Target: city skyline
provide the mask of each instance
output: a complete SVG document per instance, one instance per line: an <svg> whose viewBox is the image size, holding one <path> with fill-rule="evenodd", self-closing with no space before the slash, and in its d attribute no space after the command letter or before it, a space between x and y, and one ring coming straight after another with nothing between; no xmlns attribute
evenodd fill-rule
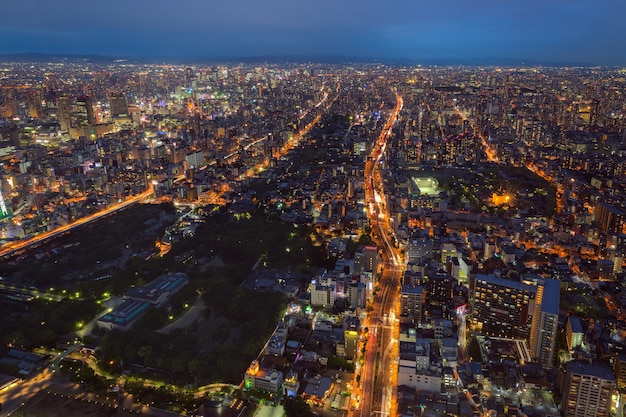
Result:
<svg viewBox="0 0 626 417"><path fill-rule="evenodd" d="M0 323L0 416L63 413L77 404L117 414L161 415L163 408L200 416L215 411L231 416L283 411L287 417L358 417L445 413L455 417L543 415L623 417L626 381L626 114L624 68L473 67L256 62L184 64L43 56L30 62L25 55L0 63Z"/></svg>
<svg viewBox="0 0 626 417"><path fill-rule="evenodd" d="M53 3L28 0L5 5L5 15L12 17L0 31L0 54L26 53L83 54L105 55L124 58L193 59L222 59L259 56L318 55L337 55L385 60L402 59L414 62L438 60L469 61L489 57L548 62L581 63L592 65L626 65L626 57L621 46L626 40L626 31L620 21L626 12L626 4L613 0L606 0L600 7L579 0L569 1L511 3L488 0L479 3L457 1L422 4L401 0L388 8L374 1L315 2L301 3L279 0L263 3L242 0L212 4L191 0L186 0L172 7L163 0L156 0L149 9L143 4L113 0L103 9L94 4L64 0Z"/></svg>

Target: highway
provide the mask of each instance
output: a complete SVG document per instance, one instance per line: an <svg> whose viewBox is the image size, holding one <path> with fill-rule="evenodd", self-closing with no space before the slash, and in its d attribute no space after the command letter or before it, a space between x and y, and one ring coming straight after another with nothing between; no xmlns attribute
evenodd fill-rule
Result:
<svg viewBox="0 0 626 417"><path fill-rule="evenodd" d="M43 242L57 237L74 229L85 225L93 221L104 217L114 212L118 211L141 201L153 194L153 184L149 182L147 190L137 195L131 197L119 203L113 205L101 211L79 219L71 223L57 227L56 229L40 234L31 238L9 243L0 247L0 259L7 259L20 251L28 249Z"/></svg>
<svg viewBox="0 0 626 417"><path fill-rule="evenodd" d="M395 390L397 374L395 363L397 356L398 325L395 312L398 300L400 281L404 267L399 251L392 242L393 232L389 223L389 217L385 203L383 184L380 166L391 130L403 106L403 98L394 90L396 98L396 105L382 130L365 168L366 199L369 209L368 213L372 227L372 233L377 246L381 249L384 265L372 311L366 319L366 325L369 329L368 340L364 364L361 373L361 399L358 416L365 417L381 415L386 416L394 415L395 407Z"/></svg>

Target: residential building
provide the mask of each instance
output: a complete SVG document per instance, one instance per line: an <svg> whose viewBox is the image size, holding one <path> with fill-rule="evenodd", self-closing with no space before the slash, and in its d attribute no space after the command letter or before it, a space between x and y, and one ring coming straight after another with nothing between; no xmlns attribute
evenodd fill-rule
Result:
<svg viewBox="0 0 626 417"><path fill-rule="evenodd" d="M550 368L553 364L557 336L559 311L560 289L559 281L552 279L546 279L537 286L531 328L530 343L531 355L545 368Z"/></svg>
<svg viewBox="0 0 626 417"><path fill-rule="evenodd" d="M563 417L608 417L611 409L612 396L616 388L616 381L612 370L601 365L592 365L587 363L571 361L567 364L563 388L562 392L563 396L561 408Z"/></svg>
<svg viewBox="0 0 626 417"><path fill-rule="evenodd" d="M531 318L537 286L496 277L491 275L477 274L475 278L475 285L473 301L474 307L472 323L476 330L490 336L527 339L530 333Z"/></svg>

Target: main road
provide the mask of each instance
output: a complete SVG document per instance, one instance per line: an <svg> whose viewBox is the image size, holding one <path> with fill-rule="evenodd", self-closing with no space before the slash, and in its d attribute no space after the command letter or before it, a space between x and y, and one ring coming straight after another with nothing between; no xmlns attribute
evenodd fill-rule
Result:
<svg viewBox="0 0 626 417"><path fill-rule="evenodd" d="M106 216L114 212L125 208L141 201L153 194L153 184L148 181L148 187L146 191L131 197L119 203L112 205L105 209L85 217L80 218L73 222L65 225L60 226L53 230L45 232L31 238L9 243L4 245L0 249L0 259L8 258L20 251L33 247L45 241L59 236L74 229L85 225L93 221Z"/></svg>
<svg viewBox="0 0 626 417"><path fill-rule="evenodd" d="M398 327L395 312L399 294L398 290L404 267L402 259L391 238L393 234L389 221L380 166L391 130L403 106L403 99L394 88L396 104L372 150L371 156L365 166L366 199L368 206L368 212L375 242L381 250L384 266L374 301L373 309L366 319L366 323L369 330L364 365L361 372L361 400L359 409L361 417L378 416L378 415L389 416L394 414L396 376L395 361L397 354Z"/></svg>

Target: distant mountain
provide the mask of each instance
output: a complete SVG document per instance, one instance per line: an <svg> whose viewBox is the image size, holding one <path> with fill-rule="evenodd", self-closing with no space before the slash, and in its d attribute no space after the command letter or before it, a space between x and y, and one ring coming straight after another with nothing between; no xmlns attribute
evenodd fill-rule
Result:
<svg viewBox="0 0 626 417"><path fill-rule="evenodd" d="M367 64L403 65L410 66L416 65L433 66L500 66L523 67L535 67L539 66L550 67L583 67L594 66L589 63L554 61L547 61L532 59L523 59L508 57L446 58L417 59L405 58L381 58L356 56L334 55L270 55L199 59L186 61L190 64L214 63L218 62L255 64L256 63L301 63L348 64L352 63Z"/></svg>
<svg viewBox="0 0 626 417"><path fill-rule="evenodd" d="M444 58L417 59L403 58L383 58L329 54L271 55L228 57L182 58L169 58L163 57L123 59L123 61L134 63L161 63L165 62L192 65L197 64L240 63L252 64L271 63L309 63L332 64L378 64L411 66L415 65L434 66L491 66L534 67L538 66L551 67L583 67L594 66L589 63L554 61L545 61L533 59L524 59L508 57ZM118 58L92 54L86 55L51 54L38 53L0 54L0 62L31 62L35 63L54 62L88 62L96 64L111 64L121 60Z"/></svg>
<svg viewBox="0 0 626 417"><path fill-rule="evenodd" d="M450 58L442 58L426 60L419 62L423 65L439 65L443 66L450 65L475 66L500 66L523 67L589 67L594 65L590 63L578 62L554 61L548 61L533 59L524 59L509 57L486 57L464 58Z"/></svg>
<svg viewBox="0 0 626 417"><path fill-rule="evenodd" d="M188 60L189 63L213 63L217 62L240 63L254 64L259 63L310 63L333 64L347 64L351 63L368 64L384 63L386 64L397 63L401 61L408 65L410 61L406 60L378 59L378 58L353 56L326 54L309 55L304 54L300 55L270 55L248 56L213 58L202 58L194 60Z"/></svg>
<svg viewBox="0 0 626 417"><path fill-rule="evenodd" d="M4 54L0 56L0 62L50 63L75 62L88 62L101 64L112 63L116 61L116 58L98 55L81 55L59 54L52 54L25 52L27 53Z"/></svg>

